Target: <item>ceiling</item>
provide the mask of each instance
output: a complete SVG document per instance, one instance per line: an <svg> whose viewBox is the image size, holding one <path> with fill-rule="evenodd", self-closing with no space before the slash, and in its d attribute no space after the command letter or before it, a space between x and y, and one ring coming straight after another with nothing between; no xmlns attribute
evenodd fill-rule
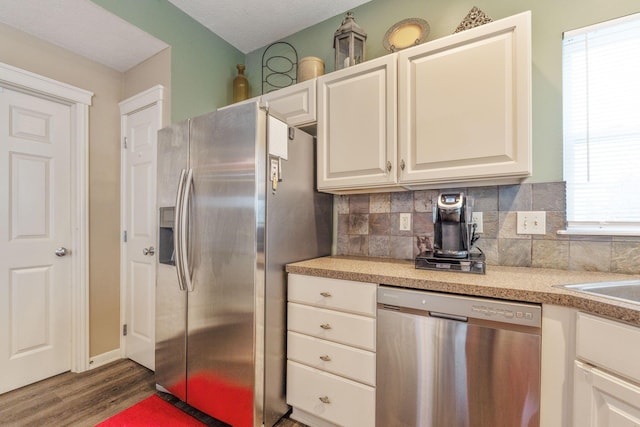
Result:
<svg viewBox="0 0 640 427"><path fill-rule="evenodd" d="M13 27L119 71L124 72L169 46L168 45L88 0L0 0L0 22ZM173 4L245 54L327 19L345 12L371 0L168 0Z"/></svg>
<svg viewBox="0 0 640 427"><path fill-rule="evenodd" d="M345 12L371 0L218 0L214 2L210 0L168 0L196 20L245 54L297 32L303 29Z"/></svg>

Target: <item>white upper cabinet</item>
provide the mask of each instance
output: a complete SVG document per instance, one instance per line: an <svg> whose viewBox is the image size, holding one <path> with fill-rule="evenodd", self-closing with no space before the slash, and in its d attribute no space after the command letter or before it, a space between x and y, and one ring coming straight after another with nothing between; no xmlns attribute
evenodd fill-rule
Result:
<svg viewBox="0 0 640 427"><path fill-rule="evenodd" d="M531 106L531 13L525 12L514 16L490 23L335 72L318 78L318 190L336 193L347 193L510 183L532 175Z"/></svg>
<svg viewBox="0 0 640 427"><path fill-rule="evenodd" d="M397 135L396 106L397 100L396 55L389 55L318 77L318 126L317 130L318 150L317 162L318 178L318 188L323 191L336 192L348 192L356 189L381 187L386 188L395 184L397 179Z"/></svg>
<svg viewBox="0 0 640 427"><path fill-rule="evenodd" d="M289 126L298 126L303 127L309 125L315 124L317 119L316 112L317 101L316 100L316 79L311 79L303 82L273 91L263 95L258 95L249 99L230 104L219 108L221 110L243 104L249 103L258 102L260 106L268 108L280 118L286 121Z"/></svg>
<svg viewBox="0 0 640 427"><path fill-rule="evenodd" d="M531 34L530 11L446 37L398 53L399 105L399 158L404 167L400 172L400 182L409 186L427 183L443 183L464 182L529 176L532 170L531 141Z"/></svg>
<svg viewBox="0 0 640 427"><path fill-rule="evenodd" d="M265 94L261 97L262 105L266 106L287 121L287 124L291 126L305 126L316 122L316 79L310 79L294 85Z"/></svg>

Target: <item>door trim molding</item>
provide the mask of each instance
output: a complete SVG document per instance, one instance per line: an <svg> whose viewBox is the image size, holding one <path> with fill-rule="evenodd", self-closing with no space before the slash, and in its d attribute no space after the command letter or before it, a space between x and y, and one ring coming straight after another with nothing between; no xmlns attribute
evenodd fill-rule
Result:
<svg viewBox="0 0 640 427"><path fill-rule="evenodd" d="M127 193L127 172L126 168L127 160L127 150L121 149L120 172L120 192L121 196L120 211L120 321L120 358L126 358L126 342L122 333L122 325L126 324L127 314L127 280L126 276L127 266L127 247L123 239L126 223L126 211L128 206L125 197ZM119 103L121 119L121 148L123 147L124 139L127 133L127 120L128 116L136 112L156 105L160 127L163 127L163 108L164 86L157 85L130 97L124 100ZM158 247L157 241L154 247ZM153 211L158 211L155 207Z"/></svg>
<svg viewBox="0 0 640 427"><path fill-rule="evenodd" d="M71 112L71 223L71 245L73 252L71 272L71 329L71 370L76 373L89 369L89 320L88 263L88 156L89 134L89 108L93 96L92 92L82 89L0 62L0 83L4 86L40 97L52 98L56 101L70 106Z"/></svg>

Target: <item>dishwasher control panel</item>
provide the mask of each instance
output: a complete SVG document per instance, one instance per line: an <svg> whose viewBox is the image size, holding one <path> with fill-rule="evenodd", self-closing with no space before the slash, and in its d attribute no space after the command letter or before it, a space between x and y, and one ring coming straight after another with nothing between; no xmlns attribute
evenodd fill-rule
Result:
<svg viewBox="0 0 640 427"><path fill-rule="evenodd" d="M474 304L472 307L473 312L486 317L495 317L507 319L509 320L514 318L518 319L533 320L534 313L527 308L521 308L513 310L514 309L497 308L491 305Z"/></svg>
<svg viewBox="0 0 640 427"><path fill-rule="evenodd" d="M473 318L541 328L541 305L516 302L448 294L426 291L380 286L378 290L378 303L389 308L396 307L400 309L405 308L416 310L425 311L425 315L430 315L438 317L449 317L455 319Z"/></svg>

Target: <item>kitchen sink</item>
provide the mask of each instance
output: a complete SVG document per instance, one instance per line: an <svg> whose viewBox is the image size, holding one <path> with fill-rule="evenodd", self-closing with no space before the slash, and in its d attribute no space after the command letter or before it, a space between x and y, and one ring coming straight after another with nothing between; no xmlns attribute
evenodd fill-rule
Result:
<svg viewBox="0 0 640 427"><path fill-rule="evenodd" d="M619 300L636 304L640 304L640 280L630 280L628 281L602 282L564 285L558 285L557 287L561 288L585 293Z"/></svg>

